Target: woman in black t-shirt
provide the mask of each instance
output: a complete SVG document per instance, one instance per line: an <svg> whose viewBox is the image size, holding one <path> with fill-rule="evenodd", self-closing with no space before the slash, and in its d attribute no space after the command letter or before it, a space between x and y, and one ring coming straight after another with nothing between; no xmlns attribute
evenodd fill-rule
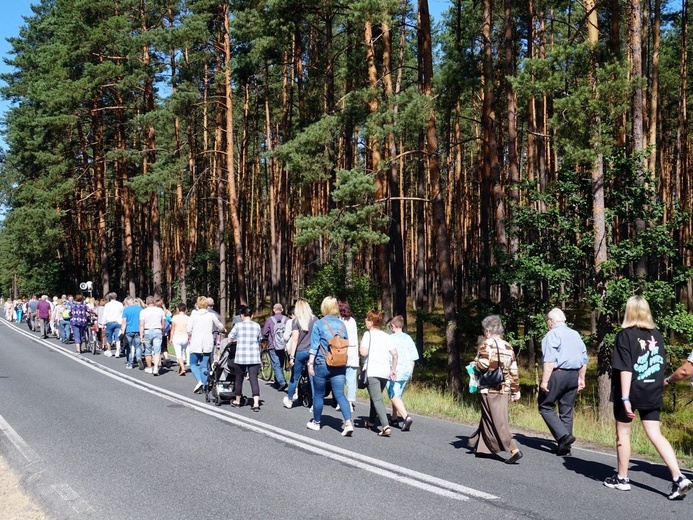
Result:
<svg viewBox="0 0 693 520"><path fill-rule="evenodd" d="M612 397L616 422L617 444L617 473L605 480L604 485L610 488L626 491L631 489L627 473L631 453L630 438L631 423L637 409L646 434L660 455L670 471L673 479L672 492L667 496L671 500L681 500L693 486L692 482L681 474L675 454L669 442L660 432L660 410L663 404L664 375L666 368L665 354L663 337L655 327L648 302L640 296L633 296L628 299L621 331L616 336L612 369Z"/></svg>

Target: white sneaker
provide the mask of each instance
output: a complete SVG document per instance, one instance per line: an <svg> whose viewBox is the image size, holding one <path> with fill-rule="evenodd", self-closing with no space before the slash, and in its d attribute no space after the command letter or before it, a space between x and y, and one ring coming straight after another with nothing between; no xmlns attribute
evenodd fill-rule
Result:
<svg viewBox="0 0 693 520"><path fill-rule="evenodd" d="M672 484L672 490L668 497L669 500L683 500L687 493L693 488L693 484L690 480L683 476L680 476L679 479Z"/></svg>
<svg viewBox="0 0 693 520"><path fill-rule="evenodd" d="M294 400L294 401L298 399L298 390L296 390L294 394L292 399Z"/></svg>
<svg viewBox="0 0 693 520"><path fill-rule="evenodd" d="M113 356L113 352L110 350L108 350L103 354L107 357L111 357Z"/></svg>
<svg viewBox="0 0 693 520"><path fill-rule="evenodd" d="M199 381L198 381L193 391L195 393L201 393L203 387L203 383Z"/></svg>
<svg viewBox="0 0 693 520"><path fill-rule="evenodd" d="M306 427L311 430L315 431L319 431L320 429L320 423L315 422L314 419L312 419L307 423Z"/></svg>
<svg viewBox="0 0 693 520"><path fill-rule="evenodd" d="M338 403L335 409L336 411L340 411L340 409L341 409L339 404Z"/></svg>
<svg viewBox="0 0 693 520"><path fill-rule="evenodd" d="M614 476L606 478L603 483L606 487L623 491L627 491L631 490L631 486L627 477L622 479L616 474L612 475Z"/></svg>
<svg viewBox="0 0 693 520"><path fill-rule="evenodd" d="M342 436L346 437L350 437L352 436L354 431L353 423L354 422L350 421L347 423L345 423L343 430L341 434Z"/></svg>
<svg viewBox="0 0 693 520"><path fill-rule="evenodd" d="M285 408L290 409L292 408L293 403L291 399L290 400L288 396L284 396L283 399L283 404Z"/></svg>
<svg viewBox="0 0 693 520"><path fill-rule="evenodd" d="M152 374L153 372L151 367L148 367L144 369L144 372L148 374Z"/></svg>
<svg viewBox="0 0 693 520"><path fill-rule="evenodd" d="M159 367L157 366L153 368L152 371L153 376L158 376L159 374Z"/></svg>

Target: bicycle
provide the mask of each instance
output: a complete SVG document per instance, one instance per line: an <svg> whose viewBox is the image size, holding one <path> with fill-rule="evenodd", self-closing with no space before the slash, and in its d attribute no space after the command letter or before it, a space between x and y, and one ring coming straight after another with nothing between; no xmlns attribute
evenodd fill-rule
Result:
<svg viewBox="0 0 693 520"><path fill-rule="evenodd" d="M260 347L260 357L261 361L259 374L260 378L264 381L269 381L272 379L273 373L271 361L267 343L263 342Z"/></svg>
<svg viewBox="0 0 693 520"><path fill-rule="evenodd" d="M98 331L98 327L95 320L91 320L90 324L87 328L87 332L86 351L91 351L92 355L96 355L98 348L99 350Z"/></svg>

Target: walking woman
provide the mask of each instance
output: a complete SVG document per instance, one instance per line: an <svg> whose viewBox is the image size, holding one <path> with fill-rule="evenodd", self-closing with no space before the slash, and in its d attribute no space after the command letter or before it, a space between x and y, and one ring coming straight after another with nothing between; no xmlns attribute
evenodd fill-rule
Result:
<svg viewBox="0 0 693 520"><path fill-rule="evenodd" d="M380 311L370 310L365 319L366 331L363 336L360 348L360 354L364 357L368 357L367 371L368 379L368 391L370 398L370 408L369 419L365 422L365 426L370 429L374 428L376 415L379 419L381 427L378 435L382 437L388 437L392 434L383 400L383 391L390 380L394 381L396 377L396 369L398 361L398 354L389 335L380 329L383 322L383 315Z"/></svg>
<svg viewBox="0 0 693 520"><path fill-rule="evenodd" d="M293 404L293 399L304 367L308 363L312 329L317 319L313 314L310 306L306 300L298 300L295 305L294 310L295 317L292 322L292 326L291 337L287 346L287 351L289 355L291 367L291 378L289 384L287 396L284 396L283 403L286 408L292 408ZM313 385L311 377L311 390Z"/></svg>
<svg viewBox="0 0 693 520"><path fill-rule="evenodd" d="M259 400L260 396L258 380L258 374L261 362L260 355L260 344L263 339L260 325L252 320L253 315L251 307L241 306L239 313L242 321L234 325L228 337L229 342L236 342L236 351L234 359L235 378L234 387L235 400L230 403L235 407L241 406L242 388L246 370L249 376L253 400L252 412L260 412Z"/></svg>
<svg viewBox="0 0 693 520"><path fill-rule="evenodd" d="M622 329L616 336L612 368L612 397L616 422L617 450L617 473L605 480L604 485L610 488L625 491L632 489L627 475L631 451L630 437L631 425L637 409L645 433L662 458L670 472L673 480L672 489L668 496L668 500L682 500L693 487L693 483L681 474L675 453L670 444L660 431L660 410L663 405L663 394L666 365L663 338L655 326L648 303L642 296L631 296L627 301Z"/></svg>
<svg viewBox="0 0 693 520"><path fill-rule="evenodd" d="M344 394L346 366L337 367L328 365L325 358L329 349L329 340L337 336L347 339L346 325L339 319L339 306L337 300L333 297L325 297L321 305L321 311L323 318L315 322L311 334L311 340L308 363L309 374L313 379L313 417L307 424L307 428L316 431L320 430L326 385L330 382L334 397L339 405L344 421L342 431L342 436L351 437L354 431L349 402Z"/></svg>
<svg viewBox="0 0 693 520"><path fill-rule="evenodd" d="M470 443L475 452L476 456L481 457L504 451L510 454L509 458L505 460L505 464L515 464L523 455L519 449L510 431L509 425L508 404L510 400L516 403L520 398L520 393L517 366L512 346L501 338L504 330L500 316L492 315L482 319L482 326L484 334L475 359L472 363L479 372L493 371L500 365L503 375L503 381L496 387L480 387L481 410L482 414L478 430L470 439Z"/></svg>
<svg viewBox="0 0 693 520"><path fill-rule="evenodd" d="M216 316L216 314L208 311L208 301L206 296L200 296L197 300L197 309L192 312L189 318L186 328L189 335L188 349L190 353L190 364L191 370L197 381L197 383L194 389L194 393L200 393L203 391L207 381L207 371L209 358L214 346L214 330L224 331L225 327Z"/></svg>
<svg viewBox="0 0 693 520"><path fill-rule="evenodd" d="M177 307L178 311L176 315L172 317L170 333L171 340L179 366L178 372L179 376L185 376L186 372L185 363L186 363L188 339L187 329L187 325L189 321L189 317L186 313L187 308L185 303L181 302Z"/></svg>
<svg viewBox="0 0 693 520"><path fill-rule="evenodd" d="M347 399L350 404L352 413L355 411L356 392L357 388L356 382L359 365L358 340L357 324L348 301L339 301L340 319L345 323L349 342L346 373Z"/></svg>

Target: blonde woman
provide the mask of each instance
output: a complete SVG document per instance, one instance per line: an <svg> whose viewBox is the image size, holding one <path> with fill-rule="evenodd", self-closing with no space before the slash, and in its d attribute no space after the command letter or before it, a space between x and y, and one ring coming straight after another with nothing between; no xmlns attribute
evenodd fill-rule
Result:
<svg viewBox="0 0 693 520"><path fill-rule="evenodd" d="M342 432L342 436L351 437L354 431L349 402L344 394L346 366L339 367L327 365L325 357L329 349L328 341L336 336L347 339L346 327L339 317L339 306L337 300L333 297L325 297L321 305L321 311L323 318L315 322L312 329L308 363L309 374L313 379L313 417L307 424L308 429L316 431L320 430L326 385L330 382L334 397L339 405L344 420Z"/></svg>
<svg viewBox="0 0 693 520"><path fill-rule="evenodd" d="M616 422L617 450L617 473L603 481L606 487L628 492L631 488L627 474L631 452L630 435L632 421L638 411L643 428L648 438L660 455L670 472L673 480L672 489L668 496L668 500L682 500L693 487L693 483L681 474L675 453L670 444L660 431L660 410L663 405L663 393L666 367L666 357L663 338L655 326L648 303L642 296L632 296L627 301L622 329L616 336L612 368L612 397Z"/></svg>
<svg viewBox="0 0 693 520"><path fill-rule="evenodd" d="M480 394L482 415L478 430L470 439L470 443L477 457L488 456L503 451L511 455L505 460L505 464L515 464L523 455L519 449L510 431L508 412L509 401L517 402L520 398L520 392L517 366L512 346L502 338L504 330L500 316L492 315L482 319L482 326L484 334L475 359L472 363L479 372L493 371L500 365L503 373L503 381L496 387L480 387Z"/></svg>
<svg viewBox="0 0 693 520"><path fill-rule="evenodd" d="M310 306L306 300L298 300L295 305L294 310L295 317L292 322L292 326L291 337L287 346L287 351L289 355L291 367L291 377L288 389L288 395L283 398L283 403L286 408L292 408L293 404L293 400L303 368L308 363L311 340L311 335L313 326L317 319L313 314ZM312 377L311 379L311 390L312 388Z"/></svg>
<svg viewBox="0 0 693 520"><path fill-rule="evenodd" d="M224 326L214 313L208 311L208 300L206 296L200 296L197 300L197 309L191 313L186 329L189 335L188 350L190 354L190 368L197 381L193 393L200 393L203 391L207 381L207 370L209 358L214 346L214 330L225 331Z"/></svg>

